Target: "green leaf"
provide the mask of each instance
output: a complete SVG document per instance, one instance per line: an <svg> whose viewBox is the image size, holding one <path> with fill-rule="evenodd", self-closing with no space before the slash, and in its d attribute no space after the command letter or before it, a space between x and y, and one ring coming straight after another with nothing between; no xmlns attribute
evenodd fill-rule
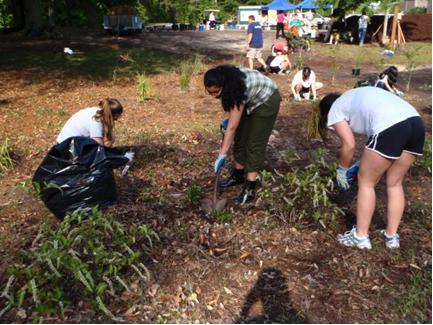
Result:
<svg viewBox="0 0 433 325"><path fill-rule="evenodd" d="M107 287L108 286L105 282L101 282L96 288L96 294L100 296L101 296Z"/></svg>

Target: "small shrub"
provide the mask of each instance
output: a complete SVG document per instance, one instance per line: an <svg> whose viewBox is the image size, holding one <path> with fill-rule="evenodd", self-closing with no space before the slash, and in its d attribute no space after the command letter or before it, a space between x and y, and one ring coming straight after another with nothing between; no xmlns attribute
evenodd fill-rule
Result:
<svg viewBox="0 0 433 325"><path fill-rule="evenodd" d="M417 68L418 64L416 61L417 56L418 58L418 53L421 49L423 47L419 46L417 46L412 49L407 49L404 53L405 56L407 60L406 71L408 71L409 75L407 81L406 91L410 91L410 85L413 71Z"/></svg>
<svg viewBox="0 0 433 325"><path fill-rule="evenodd" d="M182 61L180 65L180 87L182 91L185 91L189 89L190 84L192 77L192 69L190 65L187 62L183 61Z"/></svg>
<svg viewBox="0 0 433 325"><path fill-rule="evenodd" d="M336 77L337 73L341 66L340 59L340 55L339 57L340 51L340 45L337 44L337 45L332 46L331 51L333 57L331 69L331 83L333 87L335 84Z"/></svg>
<svg viewBox="0 0 433 325"><path fill-rule="evenodd" d="M78 209L74 213L67 215L63 221L55 227L44 224L28 250L22 251L25 255L20 258L20 263L8 270L10 276L8 281L3 287L2 295L0 296L3 314L14 308L19 310L24 308L25 314L35 316L34 323L43 323L44 317L52 315L65 319L65 306L77 306L77 302L84 302L89 307L102 311L107 317L116 321L117 319L106 306L107 297L120 294L124 291L130 292L129 283L132 276L146 282L151 277L148 270L141 261L142 252L148 250L147 246L152 246L154 238L159 241L158 236L149 227L136 225L126 226L112 219L111 216L103 217L101 212L96 207L92 209Z"/></svg>
<svg viewBox="0 0 433 325"><path fill-rule="evenodd" d="M232 221L232 216L223 210L217 210L213 212L214 216L221 222L223 223L227 223Z"/></svg>

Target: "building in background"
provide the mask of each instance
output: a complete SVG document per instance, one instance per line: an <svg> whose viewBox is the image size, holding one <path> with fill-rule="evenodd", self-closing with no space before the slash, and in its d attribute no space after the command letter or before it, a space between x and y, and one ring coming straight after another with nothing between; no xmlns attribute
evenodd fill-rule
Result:
<svg viewBox="0 0 433 325"><path fill-rule="evenodd" d="M404 5L404 13L406 13L415 7L422 7L427 8L427 13L430 14L432 13L432 0L405 0Z"/></svg>

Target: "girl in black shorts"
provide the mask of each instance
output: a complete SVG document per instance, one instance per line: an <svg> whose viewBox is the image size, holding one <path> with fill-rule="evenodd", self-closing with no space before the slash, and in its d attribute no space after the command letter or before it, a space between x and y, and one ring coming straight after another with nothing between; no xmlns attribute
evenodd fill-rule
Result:
<svg viewBox="0 0 433 325"><path fill-rule="evenodd" d="M348 91L342 95L336 94L329 94L320 101L320 119L319 128L322 138L326 138L327 128L334 129L341 141L341 154L337 174L337 182L343 189L349 189L351 181L358 171L357 164L350 167L354 155L355 147L355 139L353 133L369 136L360 164L358 176L359 185L357 199L357 225L343 235L337 235L338 241L347 246L355 246L359 248L372 249L368 233L369 227L375 207L375 186L386 171L386 183L388 199L387 220L387 227L380 232L385 241L387 249L395 249L399 247L398 227L403 214L405 203L402 182L405 175L417 157L422 155L425 136L424 123L415 108L405 101L390 93L374 87L363 87Z"/></svg>

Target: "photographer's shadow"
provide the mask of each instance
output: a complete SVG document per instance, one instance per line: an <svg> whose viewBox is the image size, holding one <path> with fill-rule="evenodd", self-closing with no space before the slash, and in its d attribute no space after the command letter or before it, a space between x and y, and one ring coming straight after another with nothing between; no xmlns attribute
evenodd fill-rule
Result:
<svg viewBox="0 0 433 325"><path fill-rule="evenodd" d="M292 305L290 300L289 289L286 283L286 278L280 270L273 268L265 268L260 273L258 279L253 288L249 292L243 305L240 317L237 319L237 323L250 324L284 323L285 324L304 324L309 323L307 319L299 315Z"/></svg>

